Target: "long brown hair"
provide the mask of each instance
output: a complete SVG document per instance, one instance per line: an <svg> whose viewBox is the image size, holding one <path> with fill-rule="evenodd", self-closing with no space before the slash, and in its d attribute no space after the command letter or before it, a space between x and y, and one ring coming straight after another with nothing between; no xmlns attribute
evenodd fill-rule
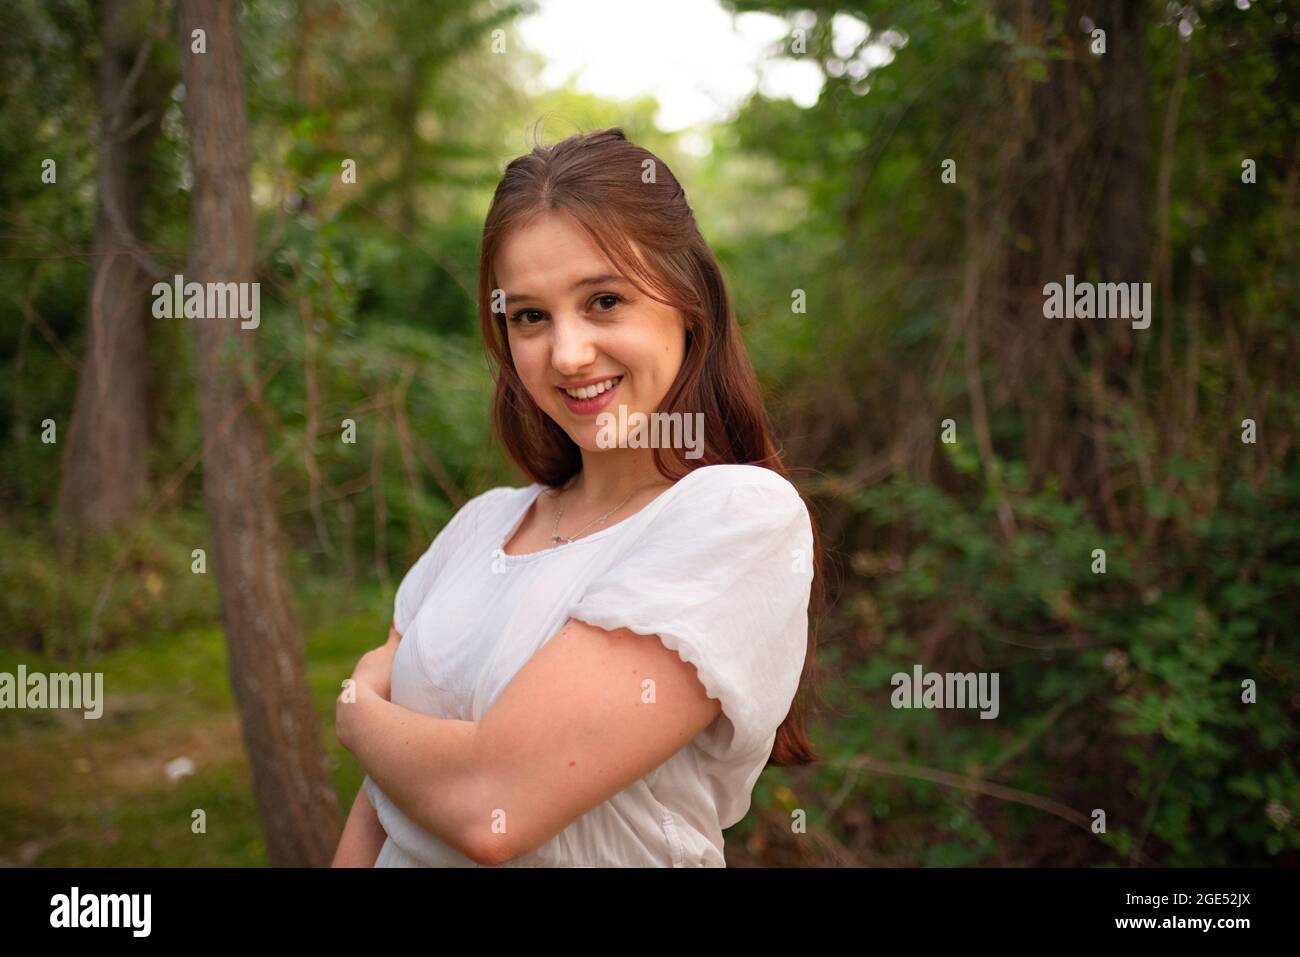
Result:
<svg viewBox="0 0 1300 957"><path fill-rule="evenodd" d="M705 429L702 458L686 459L684 449L656 448L653 455L659 473L674 482L695 468L717 464L749 464L766 467L789 479L771 435L757 380L744 345L721 269L699 230L681 185L661 159L627 140L620 127L570 136L552 147L540 146L508 163L486 218L481 250L478 294L481 329L496 383L493 414L495 430L511 458L530 479L549 487L561 486L581 469L581 451L568 434L536 405L521 382L510 353L504 312L491 312L497 253L508 234L544 213L567 213L632 283L650 297L680 310L686 318L687 342L683 363L658 412L702 412ZM803 696L815 679L815 613L799 693L777 732L770 762L790 767L821 760L805 734ZM818 613L824 600L822 547L813 522L813 602ZM644 264L627 239L635 236Z"/></svg>

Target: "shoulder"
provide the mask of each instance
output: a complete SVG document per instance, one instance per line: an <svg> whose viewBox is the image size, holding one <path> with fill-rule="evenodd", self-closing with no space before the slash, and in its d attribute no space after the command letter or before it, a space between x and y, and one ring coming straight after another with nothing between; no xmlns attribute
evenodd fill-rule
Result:
<svg viewBox="0 0 1300 957"><path fill-rule="evenodd" d="M721 464L698 468L679 480L675 488L683 498L707 498L742 490L750 494L752 498L806 511L802 497L795 486L786 478L773 470L759 466L744 464Z"/></svg>
<svg viewBox="0 0 1300 957"><path fill-rule="evenodd" d="M684 476L670 490L672 498L664 507L665 520L677 524L684 523L700 534L713 530L724 535L744 529L756 532L785 530L787 534L810 533L811 521L807 507L797 488L783 476L770 469L755 465L724 464L701 467Z"/></svg>
<svg viewBox="0 0 1300 957"><path fill-rule="evenodd" d="M509 485L501 485L470 498L450 520L455 521L464 521L465 519L488 520L504 515L522 506L538 493L538 485L521 485L516 487Z"/></svg>
<svg viewBox="0 0 1300 957"><path fill-rule="evenodd" d="M469 531L506 520L508 515L519 508L537 492L536 484L519 487L500 486L485 491L468 500L452 517L443 530L451 532Z"/></svg>
<svg viewBox="0 0 1300 957"><path fill-rule="evenodd" d="M500 486L487 490L472 498L463 505L457 514L477 514L503 507L508 507L516 503L520 503L534 493L538 487L534 484L520 487Z"/></svg>

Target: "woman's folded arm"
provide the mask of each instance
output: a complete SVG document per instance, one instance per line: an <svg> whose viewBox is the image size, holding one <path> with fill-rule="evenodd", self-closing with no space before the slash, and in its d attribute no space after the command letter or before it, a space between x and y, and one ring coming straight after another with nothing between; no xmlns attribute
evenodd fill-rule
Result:
<svg viewBox="0 0 1300 957"><path fill-rule="evenodd" d="M371 694L360 694L349 715L340 719L340 737L387 796L418 825L482 865L499 865L537 848L578 818L658 767L710 725L720 713L720 702L708 697L693 666L653 635L640 635L625 629L610 631L571 619L515 676L480 722L439 719L407 710Z"/></svg>

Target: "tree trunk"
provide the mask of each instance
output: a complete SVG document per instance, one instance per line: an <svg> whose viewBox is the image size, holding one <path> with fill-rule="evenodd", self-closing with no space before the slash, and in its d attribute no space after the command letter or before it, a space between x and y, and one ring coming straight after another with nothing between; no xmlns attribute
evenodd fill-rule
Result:
<svg viewBox="0 0 1300 957"><path fill-rule="evenodd" d="M156 60L152 50L145 46L152 4L129 0L104 0L98 26L102 47L96 75L99 119L97 216L93 239L93 272L85 351L61 470L60 511L75 531L105 530L122 526L147 488L146 451L149 439L149 376L146 324L149 316L148 291L151 281L131 255L129 234L138 235L139 213L151 179L150 156L159 131L163 101L169 88L148 65ZM140 50L146 50L142 71L128 89L127 78Z"/></svg>
<svg viewBox="0 0 1300 957"><path fill-rule="evenodd" d="M337 801L319 739L317 718L306 683L300 630L287 578L270 478L270 463L261 422L250 411L254 329L243 329L239 319L189 319L197 324L198 395L203 434L204 497L212 528L214 556L229 647L231 676L271 865L276 866L325 866L331 858L341 827ZM191 243L185 281L251 283L254 278L254 224L249 183L249 154L236 5L222 0L189 0L179 5L180 49L193 174ZM206 53L191 52L192 32L205 30Z"/></svg>
<svg viewBox="0 0 1300 957"><path fill-rule="evenodd" d="M1151 240L1148 201L1150 177L1147 120L1148 88L1145 44L1149 11L1137 0L1110 0L1101 8L1099 25L1106 30L1108 47L1105 55L1096 121L1100 138L1099 158L1105 177L1099 199L1096 250L1102 282L1135 283L1146 281ZM1107 321L1101 325L1092 365L1100 372L1099 388L1094 388L1093 423L1086 440L1087 456L1094 474L1092 497L1108 531L1119 531L1120 514L1115 497L1106 406L1131 405L1130 377L1136 358L1133 348L1139 337L1151 335L1157 327L1142 331L1133 330L1128 322Z"/></svg>
<svg viewBox="0 0 1300 957"><path fill-rule="evenodd" d="M1128 0L1110 0L1102 12L1104 19L1100 24L1107 30L1108 51L1105 57L1098 120L1103 143L1101 160L1107 173L1100 199L1098 247L1102 279L1109 282L1139 282L1145 278L1151 243L1147 202L1149 179L1147 117L1148 88L1145 59L1145 34L1149 13L1144 4Z"/></svg>

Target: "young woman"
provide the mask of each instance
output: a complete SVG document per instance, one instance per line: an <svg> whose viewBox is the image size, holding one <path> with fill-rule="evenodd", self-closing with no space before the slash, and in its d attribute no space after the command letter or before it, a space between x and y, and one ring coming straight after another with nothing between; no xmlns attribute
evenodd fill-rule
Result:
<svg viewBox="0 0 1300 957"><path fill-rule="evenodd" d="M509 454L534 484L493 489L471 500L449 522L399 584L389 642L362 657L337 707L337 734L368 773L339 845L334 866L725 866L722 831L746 815L755 781L768 762L797 766L815 760L795 700L809 651L809 605L819 559L815 528L776 451L719 266L698 230L683 190L665 164L612 129L572 137L509 163L487 216L480 260L479 317L496 378L494 424Z"/></svg>

